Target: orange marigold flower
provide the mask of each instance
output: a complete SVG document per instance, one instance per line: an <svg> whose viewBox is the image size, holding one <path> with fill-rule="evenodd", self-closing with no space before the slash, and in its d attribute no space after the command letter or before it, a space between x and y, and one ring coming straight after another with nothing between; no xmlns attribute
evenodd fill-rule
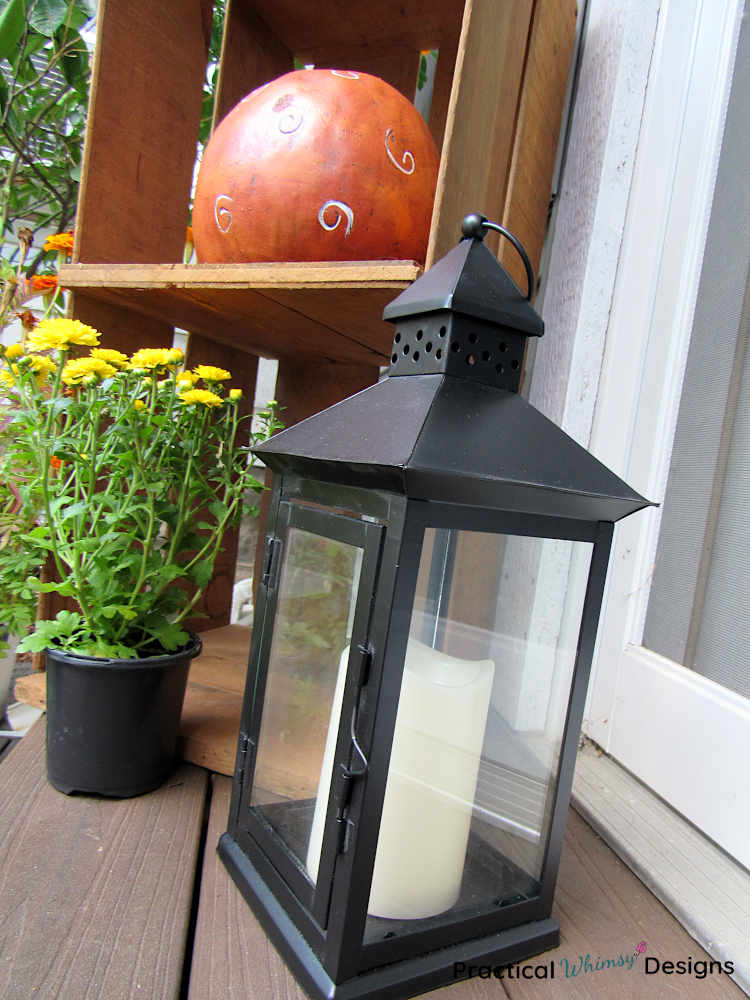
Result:
<svg viewBox="0 0 750 1000"><path fill-rule="evenodd" d="M59 470L62 466L62 460L55 456L50 457L50 466L55 469Z"/></svg>
<svg viewBox="0 0 750 1000"><path fill-rule="evenodd" d="M56 275L34 275L32 278L32 287L35 292L47 292L55 290L58 284L58 280Z"/></svg>
<svg viewBox="0 0 750 1000"><path fill-rule="evenodd" d="M43 249L46 251L53 250L60 252L66 252L70 254L73 248L74 237L72 232L66 232L49 236L45 241Z"/></svg>

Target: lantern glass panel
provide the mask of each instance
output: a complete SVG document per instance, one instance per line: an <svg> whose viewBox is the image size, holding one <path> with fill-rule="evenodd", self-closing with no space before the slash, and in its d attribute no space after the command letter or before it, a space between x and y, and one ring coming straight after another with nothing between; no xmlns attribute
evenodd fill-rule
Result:
<svg viewBox="0 0 750 1000"><path fill-rule="evenodd" d="M348 654L363 556L363 548L292 526L287 534L279 582L279 594L275 617L250 806L275 832L315 882L318 860L311 871L308 856L314 824L313 804L318 794L331 719L340 660Z"/></svg>
<svg viewBox="0 0 750 1000"><path fill-rule="evenodd" d="M566 717L593 545L589 542L433 528L425 532L369 902L364 942L373 943L538 897L540 891Z"/></svg>

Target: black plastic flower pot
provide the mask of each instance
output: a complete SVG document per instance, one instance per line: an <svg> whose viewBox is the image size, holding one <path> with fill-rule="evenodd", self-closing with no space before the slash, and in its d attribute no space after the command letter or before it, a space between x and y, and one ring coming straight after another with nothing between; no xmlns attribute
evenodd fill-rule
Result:
<svg viewBox="0 0 750 1000"><path fill-rule="evenodd" d="M192 636L187 646L173 653L141 659L111 659L87 657L51 649L46 652L47 688L47 775L52 785L67 795L76 792L93 793L114 797L130 797L151 791L163 783L174 768L180 719L190 661L201 653L202 645L198 636Z"/></svg>

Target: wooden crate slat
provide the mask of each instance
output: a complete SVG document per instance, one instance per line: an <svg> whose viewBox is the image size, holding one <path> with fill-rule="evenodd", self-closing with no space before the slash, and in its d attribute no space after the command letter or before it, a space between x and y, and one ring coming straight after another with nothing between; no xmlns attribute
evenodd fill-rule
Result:
<svg viewBox="0 0 750 1000"><path fill-rule="evenodd" d="M272 32L254 10L243 0L227 0L224 31L212 126L212 130L244 96L268 80L279 76L293 69L294 65L293 55L280 39Z"/></svg>
<svg viewBox="0 0 750 1000"><path fill-rule="evenodd" d="M87 297L130 308L151 318L170 317L176 325L233 348L270 357L316 357L348 363L383 364L390 353L393 327L381 320L383 308L422 271L412 262L363 262L340 266L324 264L225 265L190 267L179 265L69 265L61 270L66 287L85 289Z"/></svg>
<svg viewBox="0 0 750 1000"><path fill-rule="evenodd" d="M329 51L336 49L345 59L348 49L366 45L374 51L383 51L408 43L413 50L438 48L448 34L456 31L464 5L462 0L427 0L423 2L404 2L400 0L372 0L366 3L343 0L330 0L323 6L292 0L254 0L254 6L261 18L290 51L304 63L314 63L316 55L323 49Z"/></svg>
<svg viewBox="0 0 750 1000"><path fill-rule="evenodd" d="M98 261L153 261L182 259L189 198L200 118L212 4L207 0L170 0L170 4L155 4L149 0L108 1L103 3L96 23L98 32L76 230L75 260Z"/></svg>
<svg viewBox="0 0 750 1000"><path fill-rule="evenodd" d="M182 764L163 787L149 795L125 800L63 795L47 783L44 771L44 722L36 724L2 764L3 807L0 813L0 886L4 917L0 940L0 997L72 997L107 1000L128 1000L134 996L178 998L208 776L204 770Z"/></svg>
<svg viewBox="0 0 750 1000"><path fill-rule="evenodd" d="M193 265L120 263L62 265L60 281L67 287L91 289L101 287L141 289L170 287L192 289L209 288L217 290L242 289L281 289L330 288L355 289L359 288L404 287L422 273L421 267L412 261L355 261L351 262L291 262L204 264Z"/></svg>
<svg viewBox="0 0 750 1000"><path fill-rule="evenodd" d="M468 212L476 211L497 219L502 208L511 153L533 0L512 0L499 4L494 0L467 0L452 85L426 261L427 268L454 246L460 237L461 220Z"/></svg>
<svg viewBox="0 0 750 1000"><path fill-rule="evenodd" d="M519 237L527 250L534 269L538 273L542 247L546 233L550 194L576 27L576 0L537 0L532 26L527 63L522 88L520 108L502 223ZM525 270L514 249L503 239L499 249L499 258L523 290L526 286Z"/></svg>

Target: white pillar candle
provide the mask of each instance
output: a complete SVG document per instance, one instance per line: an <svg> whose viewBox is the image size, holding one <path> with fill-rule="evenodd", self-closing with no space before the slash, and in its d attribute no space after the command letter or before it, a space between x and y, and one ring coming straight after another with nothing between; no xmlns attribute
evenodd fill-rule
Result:
<svg viewBox="0 0 750 1000"><path fill-rule="evenodd" d="M460 892L479 764L494 673L493 661L470 661L452 657L409 638L385 795L368 912L379 917L416 919L440 913L454 905ZM347 647L341 657L308 850L307 870L314 881L317 877L349 652Z"/></svg>
<svg viewBox="0 0 750 1000"><path fill-rule="evenodd" d="M423 918L445 911L455 904L460 893L480 759L494 674L494 664L491 660L471 661L455 658L409 638L378 841L368 912L375 916L397 919Z"/></svg>

